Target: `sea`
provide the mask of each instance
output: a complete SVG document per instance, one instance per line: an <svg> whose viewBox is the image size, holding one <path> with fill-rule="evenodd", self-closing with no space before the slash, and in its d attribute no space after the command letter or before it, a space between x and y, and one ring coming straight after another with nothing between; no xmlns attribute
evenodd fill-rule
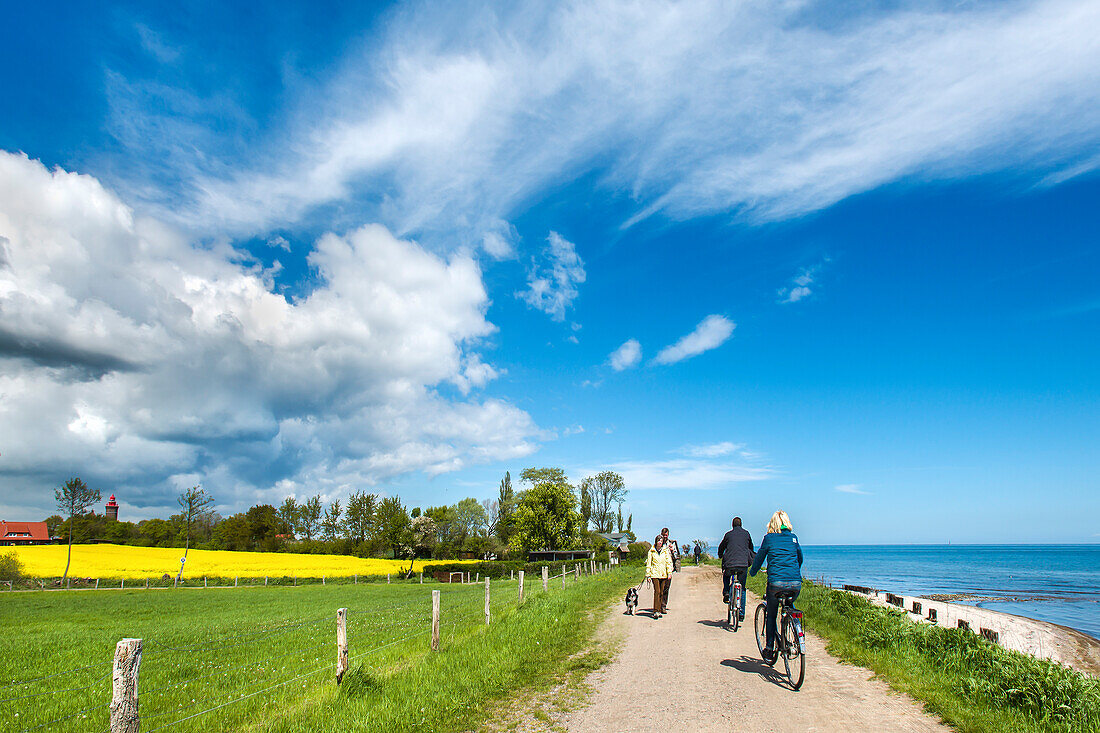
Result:
<svg viewBox="0 0 1100 733"><path fill-rule="evenodd" d="M803 576L812 580L822 579L835 587L844 584L867 586L904 595L952 594L962 596L952 601L1055 623L1100 639L1100 544L1090 545L966 545L804 546Z"/></svg>

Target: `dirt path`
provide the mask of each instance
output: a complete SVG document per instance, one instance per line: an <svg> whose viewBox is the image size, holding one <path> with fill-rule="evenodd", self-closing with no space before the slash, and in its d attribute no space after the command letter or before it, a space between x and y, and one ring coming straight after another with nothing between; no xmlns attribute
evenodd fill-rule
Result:
<svg viewBox="0 0 1100 733"><path fill-rule="evenodd" d="M864 669L839 663L825 652L820 638L807 636L807 679L798 693L785 686L785 680L760 661L751 626L751 615L759 599L749 595L748 625L733 634L724 628L726 612L721 597L721 572L715 567L689 567L673 577L668 615L658 620L647 615L653 594L643 587L641 615L623 616L621 604L613 613L612 628L626 638L619 658L587 680L595 690L590 705L567 715L562 724L573 733L670 730L723 731L742 729L762 731L945 731L950 730L920 709L911 699L893 692ZM660 675L653 674L658 664L665 670Z"/></svg>

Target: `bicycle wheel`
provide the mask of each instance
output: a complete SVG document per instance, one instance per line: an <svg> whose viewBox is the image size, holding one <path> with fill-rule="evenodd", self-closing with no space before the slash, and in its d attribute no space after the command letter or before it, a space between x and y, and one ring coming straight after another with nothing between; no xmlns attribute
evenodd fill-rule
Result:
<svg viewBox="0 0 1100 733"><path fill-rule="evenodd" d="M738 630L740 623L739 613L740 595L742 591L736 587L730 597L730 602L728 612L728 617L730 620L730 624L734 633Z"/></svg>
<svg viewBox="0 0 1100 733"><path fill-rule="evenodd" d="M731 597L727 604L727 614L726 627L727 629L734 628L733 626L735 619L733 612L733 601Z"/></svg>
<svg viewBox="0 0 1100 733"><path fill-rule="evenodd" d="M803 684L805 673L805 654L801 651L799 636L799 627L795 620L784 612L782 621L781 646L781 652L789 681L793 689L797 691Z"/></svg>
<svg viewBox="0 0 1100 733"><path fill-rule="evenodd" d="M766 608L766 603L760 603L755 611L754 627L757 646L762 659L771 666L764 657L763 650L765 646L766 636L765 622Z"/></svg>

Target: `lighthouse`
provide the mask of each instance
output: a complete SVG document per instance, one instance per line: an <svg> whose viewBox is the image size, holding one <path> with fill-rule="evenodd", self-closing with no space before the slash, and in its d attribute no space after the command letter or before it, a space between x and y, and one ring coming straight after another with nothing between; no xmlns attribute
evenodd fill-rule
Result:
<svg viewBox="0 0 1100 733"><path fill-rule="evenodd" d="M112 494L106 504L106 517L107 521L117 521L119 506L116 501L115 495Z"/></svg>

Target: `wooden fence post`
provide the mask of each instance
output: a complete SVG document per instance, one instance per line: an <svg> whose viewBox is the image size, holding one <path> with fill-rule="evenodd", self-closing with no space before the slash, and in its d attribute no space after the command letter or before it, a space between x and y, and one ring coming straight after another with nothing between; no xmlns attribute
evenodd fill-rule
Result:
<svg viewBox="0 0 1100 733"><path fill-rule="evenodd" d="M518 574L518 599L522 604L524 593L524 571L520 570Z"/></svg>
<svg viewBox="0 0 1100 733"><path fill-rule="evenodd" d="M486 625L490 625L490 578L486 577L484 582L485 592L484 612Z"/></svg>
<svg viewBox="0 0 1100 733"><path fill-rule="evenodd" d="M544 592L548 591L548 566L542 566L542 576L543 588Z"/></svg>
<svg viewBox="0 0 1100 733"><path fill-rule="evenodd" d="M323 586L326 585L326 577L324 574L322 577L322 584Z"/></svg>
<svg viewBox="0 0 1100 733"><path fill-rule="evenodd" d="M564 589L566 586L565 576L566 574L566 567L563 563L561 576L562 588Z"/></svg>
<svg viewBox="0 0 1100 733"><path fill-rule="evenodd" d="M423 571L420 571L419 574L419 580L420 584L423 584Z"/></svg>
<svg viewBox="0 0 1100 733"><path fill-rule="evenodd" d="M440 643L440 590L432 590L432 605L431 650L438 651Z"/></svg>
<svg viewBox="0 0 1100 733"><path fill-rule="evenodd" d="M235 576L235 578L234 587L238 587L239 580L239 576Z"/></svg>
<svg viewBox="0 0 1100 733"><path fill-rule="evenodd" d="M480 582L480 573L477 573L476 577L474 582L476 583Z"/></svg>
<svg viewBox="0 0 1100 733"><path fill-rule="evenodd" d="M145 588L148 589L149 589L149 580L147 577Z"/></svg>
<svg viewBox="0 0 1100 733"><path fill-rule="evenodd" d="M112 700L110 704L110 733L139 733L138 675L140 666L142 647L142 639L126 638L118 642L115 653L112 677Z"/></svg>
<svg viewBox="0 0 1100 733"><path fill-rule="evenodd" d="M265 576L265 583L264 581L265 588L268 584L268 576Z"/></svg>
<svg viewBox="0 0 1100 733"><path fill-rule="evenodd" d="M124 580L124 577L121 581L120 586L120 590L124 589L125 578Z"/></svg>
<svg viewBox="0 0 1100 733"><path fill-rule="evenodd" d="M96 579L95 589L98 589L99 585L99 578Z"/></svg>
<svg viewBox="0 0 1100 733"><path fill-rule="evenodd" d="M207 578L208 577L204 576L204 588L206 588L208 587L207 582Z"/></svg>
<svg viewBox="0 0 1100 733"><path fill-rule="evenodd" d="M574 567L575 581L579 581L580 579L580 564L576 563Z"/></svg>
<svg viewBox="0 0 1100 733"><path fill-rule="evenodd" d="M346 623L347 608L339 608L337 612L337 652L336 675L336 683L339 685L348 668L348 649Z"/></svg>
<svg viewBox="0 0 1100 733"><path fill-rule="evenodd" d="M515 571L514 569L510 571L511 573L510 579L513 580L515 579Z"/></svg>

